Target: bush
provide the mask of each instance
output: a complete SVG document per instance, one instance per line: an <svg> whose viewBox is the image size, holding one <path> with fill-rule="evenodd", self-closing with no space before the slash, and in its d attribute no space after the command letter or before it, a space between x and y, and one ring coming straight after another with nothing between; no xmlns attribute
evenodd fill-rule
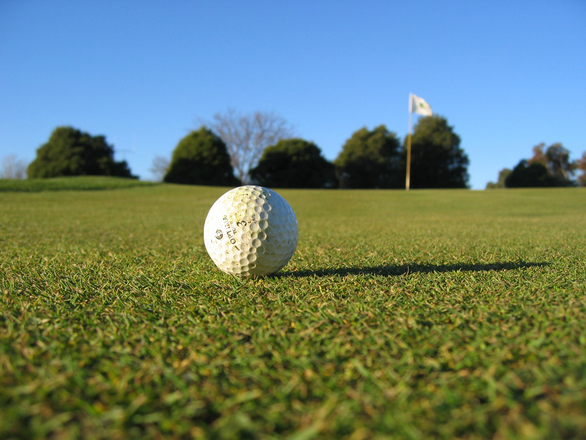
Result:
<svg viewBox="0 0 586 440"><path fill-rule="evenodd" d="M199 185L238 186L241 182L234 177L229 155L225 143L210 130L202 126L198 131L193 131L180 140L173 153L171 163L164 178L164 182L173 183Z"/></svg>
<svg viewBox="0 0 586 440"><path fill-rule="evenodd" d="M571 182L569 184L551 175L546 165L539 162L534 162L529 164L527 160L521 160L505 180L505 185L507 188L524 187L548 187L571 186Z"/></svg>
<svg viewBox="0 0 586 440"><path fill-rule="evenodd" d="M28 167L28 178L41 178L88 175L99 175L138 178L131 174L126 161L114 162L114 151L112 146L108 145L104 136L94 136L71 127L57 127L53 132L48 142L41 146L37 151L37 157Z"/></svg>
<svg viewBox="0 0 586 440"><path fill-rule="evenodd" d="M265 149L257 166L251 170L250 174L253 181L266 187L289 188L331 188L337 186L333 165L322 156L321 151L314 143L299 138L294 139L282 140L276 144Z"/></svg>
<svg viewBox="0 0 586 440"><path fill-rule="evenodd" d="M390 132L382 125L370 131L365 127L355 132L346 142L334 163L341 188L400 188L404 182L404 172L401 166L399 149L400 143L395 133Z"/></svg>

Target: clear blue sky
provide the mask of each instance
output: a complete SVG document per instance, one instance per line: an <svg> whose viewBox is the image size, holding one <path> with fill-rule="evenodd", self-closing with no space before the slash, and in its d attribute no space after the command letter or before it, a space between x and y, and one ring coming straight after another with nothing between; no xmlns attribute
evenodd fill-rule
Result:
<svg viewBox="0 0 586 440"><path fill-rule="evenodd" d="M534 144L560 142L570 151L572 160L580 157L586 148L586 0L407 1L335 0L96 1L55 1L0 0L0 158L12 154L29 163L56 126L70 125L94 135L103 134L115 148L117 161L125 157L133 173L148 180L154 156L170 156L178 141L202 121L230 108L244 112L259 110L276 112L295 127L297 136L317 143L326 158L333 160L352 133L365 125L370 129L383 124L403 138L408 132L408 96L410 92L425 98L435 113L445 116L462 141L461 145L470 158L470 187L483 190L488 180L496 180L499 170L530 156Z"/></svg>

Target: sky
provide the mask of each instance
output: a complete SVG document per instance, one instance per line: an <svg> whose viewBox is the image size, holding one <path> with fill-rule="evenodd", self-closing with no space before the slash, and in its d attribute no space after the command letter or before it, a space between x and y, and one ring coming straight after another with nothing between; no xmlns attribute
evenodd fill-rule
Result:
<svg viewBox="0 0 586 440"><path fill-rule="evenodd" d="M315 143L327 159L334 160L351 134L363 127L371 129L383 124L402 139L409 133L408 93L423 97L461 138L461 146L469 158L469 187L483 190L488 181L496 181L501 168L512 168L522 159L531 157L533 145L561 142L570 152L570 159L579 159L586 150L586 0L420 0L416 1L348 0L211 0L189 1L0 0L0 159L12 154L29 164L57 126L71 126L94 135L103 135L114 148L116 160L127 160L132 173L147 181L153 178L150 169L156 156L169 158L180 139L217 114L232 109L244 113L259 111L276 113L294 127L296 136Z"/></svg>

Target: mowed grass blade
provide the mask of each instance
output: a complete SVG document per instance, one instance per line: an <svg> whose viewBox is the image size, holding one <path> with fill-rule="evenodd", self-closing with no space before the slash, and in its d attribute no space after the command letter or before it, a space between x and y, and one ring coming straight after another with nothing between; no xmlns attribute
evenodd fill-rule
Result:
<svg viewBox="0 0 586 440"><path fill-rule="evenodd" d="M442 438L581 438L586 428L586 190L580 189L477 191L373 191L277 190L294 208L299 224L299 245L290 263L275 276L242 281L218 271L203 246L203 223L210 206L227 188L158 185L103 191L0 192L0 436L4 438L289 438L293 439Z"/></svg>

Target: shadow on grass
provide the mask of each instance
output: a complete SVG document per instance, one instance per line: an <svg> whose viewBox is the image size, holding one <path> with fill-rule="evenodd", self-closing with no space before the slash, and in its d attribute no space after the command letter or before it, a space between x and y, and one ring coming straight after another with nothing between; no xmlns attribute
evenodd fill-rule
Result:
<svg viewBox="0 0 586 440"><path fill-rule="evenodd" d="M535 263L527 262L508 262L504 263L476 264L448 264L444 265L422 264L400 265L388 265L367 267L330 268L326 269L289 271L280 272L275 276L284 277L309 277L313 276L318 277L336 275L342 276L351 275L401 276L413 273L454 272L473 272L496 271L523 269L534 267L545 267L551 264L546 262Z"/></svg>

